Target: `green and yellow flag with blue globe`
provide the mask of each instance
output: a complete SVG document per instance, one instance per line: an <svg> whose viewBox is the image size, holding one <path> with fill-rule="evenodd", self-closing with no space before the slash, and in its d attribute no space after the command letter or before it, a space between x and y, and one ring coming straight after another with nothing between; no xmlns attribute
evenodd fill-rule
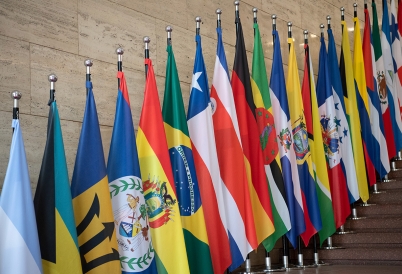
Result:
<svg viewBox="0 0 402 274"><path fill-rule="evenodd" d="M192 150L180 85L179 79L172 46L168 45L167 49L168 55L166 75L164 99L162 111L166 136L168 144L169 152L178 199L188 260L191 273L213 273L212 264L203 210L193 157Z"/></svg>

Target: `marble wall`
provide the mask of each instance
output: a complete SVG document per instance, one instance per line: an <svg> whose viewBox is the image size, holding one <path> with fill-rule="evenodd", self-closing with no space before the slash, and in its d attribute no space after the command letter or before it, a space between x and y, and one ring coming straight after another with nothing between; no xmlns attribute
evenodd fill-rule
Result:
<svg viewBox="0 0 402 274"><path fill-rule="evenodd" d="M144 90L143 36L151 37L150 56L153 60L161 99L164 91L165 64L167 59L165 27L170 24L173 28L172 38L185 106L188 102L195 51L195 16L202 16L201 31L204 55L210 81L213 73L216 45L216 19L215 10L220 7L223 11L222 18L223 35L229 68L233 66L235 39L234 8L232 0L174 0L170 1L154 0L18 0L1 0L0 8L0 190L3 183L8 161L11 137L12 101L9 94L14 90L21 90L20 115L33 193L38 178L46 137L49 85L47 78L50 73L55 73L59 79L56 85L56 97L60 114L70 178L72 174L85 103L85 72L84 59L93 58L92 77L106 159L108 154L114 117L117 89L115 48L124 47L123 69L126 74L135 128L138 126ZM309 39L315 72L318 73L318 62L320 23L326 23L326 15L331 15L339 55L341 38L340 15L339 7L345 6L347 24L353 28L353 0L242 0L239 8L244 30L249 63L251 63L253 44L253 24L252 7L258 7L258 18L264 46L267 68L270 73L273 52L271 30L271 14L278 14L277 27L280 33L285 73L288 60L286 40L287 34L287 21L292 21L299 68L303 68L303 28L310 31ZM364 26L363 0L358 0L360 25ZM349 33L353 48L353 32Z"/></svg>

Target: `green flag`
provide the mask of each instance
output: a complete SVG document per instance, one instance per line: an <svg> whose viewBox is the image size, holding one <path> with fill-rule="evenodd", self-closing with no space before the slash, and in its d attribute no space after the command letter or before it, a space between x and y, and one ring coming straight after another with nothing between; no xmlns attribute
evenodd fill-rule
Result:
<svg viewBox="0 0 402 274"><path fill-rule="evenodd" d="M253 100L256 107L256 117L260 133L260 141L263 152L265 169L269 184L269 188L271 197L271 205L275 231L262 243L269 253L274 248L276 241L288 231L290 230L291 226L289 212L285 200L285 190L278 150L278 143L276 130L275 128L269 89L264 56L258 24L255 22L254 27L255 32L254 39L254 50L252 64L252 73L251 80L253 96Z"/></svg>
<svg viewBox="0 0 402 274"><path fill-rule="evenodd" d="M213 273L212 263L209 246L203 210L198 182L197 180L188 128L177 69L171 44L167 46L168 57L166 71L165 91L162 112L166 136L176 189L178 199L189 266L191 273Z"/></svg>

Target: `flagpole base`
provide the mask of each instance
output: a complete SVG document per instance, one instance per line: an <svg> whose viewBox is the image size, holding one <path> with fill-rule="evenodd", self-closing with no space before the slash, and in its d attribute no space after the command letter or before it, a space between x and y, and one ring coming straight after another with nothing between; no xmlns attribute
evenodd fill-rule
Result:
<svg viewBox="0 0 402 274"><path fill-rule="evenodd" d="M373 186L373 192L370 193L375 194L387 193L385 192L387 191L380 191L378 190L378 186L379 185L375 184Z"/></svg>
<svg viewBox="0 0 402 274"><path fill-rule="evenodd" d="M370 203L370 204L366 202L366 203L355 204L357 205L355 206L367 207L372 206L376 206L376 204L374 204Z"/></svg>
<svg viewBox="0 0 402 274"><path fill-rule="evenodd" d="M395 179L390 179L389 180L388 175L389 174L385 175L383 179L382 178L381 182L388 182L395 181Z"/></svg>
<svg viewBox="0 0 402 274"><path fill-rule="evenodd" d="M364 216L362 217L358 217L357 215L357 211L354 205L352 207L352 215L349 219L348 217L348 220L358 220L365 219L368 218Z"/></svg>
<svg viewBox="0 0 402 274"><path fill-rule="evenodd" d="M355 232L353 231L345 231L344 227L343 225L339 227L339 231L338 231L334 233L340 235L349 234L355 234Z"/></svg>
<svg viewBox="0 0 402 274"><path fill-rule="evenodd" d="M344 249L344 247L333 246L332 241L332 237L328 237L327 240L327 246L322 246L321 249L329 250L340 249Z"/></svg>
<svg viewBox="0 0 402 274"><path fill-rule="evenodd" d="M396 171L400 169L396 168L396 164L395 161L392 161L391 164L391 171ZM395 158L394 160L396 160Z"/></svg>
<svg viewBox="0 0 402 274"><path fill-rule="evenodd" d="M313 266L317 267L320 266L328 266L331 264L327 263L323 262L324 261L319 260L319 256L318 253L314 253L314 261Z"/></svg>

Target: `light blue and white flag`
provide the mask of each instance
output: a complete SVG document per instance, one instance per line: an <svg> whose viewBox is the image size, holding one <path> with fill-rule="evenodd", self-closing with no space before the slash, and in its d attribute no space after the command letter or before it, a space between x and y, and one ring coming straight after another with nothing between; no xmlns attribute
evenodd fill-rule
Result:
<svg viewBox="0 0 402 274"><path fill-rule="evenodd" d="M24 274L28 273L33 274L38 274L42 273L42 265L38 235L30 183L30 179L22 135L19 123L19 120L13 120L14 133L12 139L9 162L4 182L0 204L0 274Z"/></svg>

